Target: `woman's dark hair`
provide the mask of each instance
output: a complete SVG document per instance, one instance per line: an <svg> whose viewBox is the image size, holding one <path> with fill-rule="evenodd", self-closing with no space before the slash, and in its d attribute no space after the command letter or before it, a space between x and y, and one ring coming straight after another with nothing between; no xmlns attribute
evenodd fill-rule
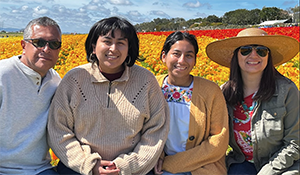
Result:
<svg viewBox="0 0 300 175"><path fill-rule="evenodd" d="M114 36L114 31L116 30L120 30L122 35L122 37L126 38L128 41L128 55L125 60L123 64L129 66L129 67L133 66L136 60L141 61L143 61L142 60L138 58L139 54L139 41L135 27L129 22L125 19L117 17L109 17L111 18L106 18L99 21L94 24L90 30L86 40L85 43L85 47L87 59L88 62L95 63L99 66L99 62L95 54L91 54L93 53L93 49L92 45L96 45L97 39L98 41L99 36L103 36L110 32L111 30L111 34L113 38Z"/></svg>
<svg viewBox="0 0 300 175"><path fill-rule="evenodd" d="M223 93L225 97L227 103L231 105L241 104L244 99L243 81L242 78L241 73L241 69L238 63L238 54L239 48L237 48L234 52L231 62L230 69L230 74L229 81L224 84L222 88ZM268 58L268 62L266 67L263 72L261 80L259 89L253 99L253 100L262 101L268 101L272 96L275 92L276 88L275 81L276 77L283 77L283 75L278 72L273 65L271 53L271 50L269 50Z"/></svg>
<svg viewBox="0 0 300 175"><path fill-rule="evenodd" d="M162 58L162 52L166 52L164 53L167 54L174 43L180 40L186 40L191 43L194 47L195 51L195 59L199 49L197 41L195 36L186 32L176 31L172 33L167 37L160 55L160 58Z"/></svg>

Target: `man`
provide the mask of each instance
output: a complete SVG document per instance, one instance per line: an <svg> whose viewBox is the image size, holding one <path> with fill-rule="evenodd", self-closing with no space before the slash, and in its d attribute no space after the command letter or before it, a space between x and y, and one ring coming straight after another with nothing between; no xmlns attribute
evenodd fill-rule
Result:
<svg viewBox="0 0 300 175"><path fill-rule="evenodd" d="M61 44L61 30L57 23L53 20L47 17L40 17L29 22L24 31L23 39L21 43L23 50L22 55L16 56L6 59L0 61L0 174L25 174L31 175L56 174L50 163L49 151L49 147L47 143L46 132L46 128L49 106L56 89L61 79L58 73L52 68L57 62Z"/></svg>

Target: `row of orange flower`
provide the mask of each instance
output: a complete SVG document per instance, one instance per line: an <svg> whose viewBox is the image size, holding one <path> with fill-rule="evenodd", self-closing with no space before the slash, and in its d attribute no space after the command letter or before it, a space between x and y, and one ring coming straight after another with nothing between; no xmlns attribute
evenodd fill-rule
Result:
<svg viewBox="0 0 300 175"><path fill-rule="evenodd" d="M199 51L197 55L197 60L196 65L192 71L192 74L206 78L215 82L221 84L228 80L229 73L229 69L225 67L217 65L217 64L208 58L205 52L205 48L207 44L216 40L236 36L241 29L225 29L221 30L202 30L188 31L193 34L196 35L199 46ZM140 41L140 57L146 60L143 62L137 62L137 64L146 68L156 75L166 73L167 69L160 59L160 52L166 38L172 31L167 32L156 32L138 33ZM81 35L63 35L62 38L63 45L59 57L59 59L55 67L54 67L62 77L71 69L74 67L87 63L85 54L84 43L87 36L85 33ZM22 50L20 43L21 37L8 37L10 38L0 39L0 60L11 57L11 56L21 54ZM280 72L294 81L299 89L299 54L290 61L277 67ZM299 41L299 27L277 27L273 28L268 28L262 29L271 35L286 35L294 38Z"/></svg>
<svg viewBox="0 0 300 175"><path fill-rule="evenodd" d="M199 51L197 55L197 60L195 68L190 72L194 75L200 76L206 78L215 82L220 85L227 81L229 76L229 69L225 67L219 65L209 59L206 54L205 49L208 44L216 40L235 36L243 29L225 29L221 30L201 30L189 31L189 33L196 35L199 46ZM149 32L147 33L140 33L139 36L141 42L140 45L140 57L147 59L141 65L147 68L156 75L168 72L166 67L159 58L160 56L160 52L163 46L163 42L166 38L171 32ZM299 52L293 59L286 63L277 67L278 71L289 78L294 81L298 88L300 88L299 81ZM277 27L273 28L263 28L269 35L284 35L292 37L299 41L299 27Z"/></svg>
<svg viewBox="0 0 300 175"><path fill-rule="evenodd" d="M199 46L199 50L197 57L196 65L191 73L196 76L200 76L215 82L220 85L227 81L229 76L229 69L219 65L209 59L206 54L205 47L211 42L220 39L236 36L241 29L225 29L221 30L202 30L188 31L196 36ZM168 32L158 32L138 33L140 41L140 57L146 60L143 62L137 62L137 64L146 68L156 75L167 73L167 69L160 59L160 52L166 38L172 31ZM79 35L62 35L62 46L58 61L54 68L60 75L62 77L71 69L79 65L87 63L87 61L84 47L84 43L87 36L86 34ZM0 60L14 56L22 53L22 48L20 42L23 37L7 37L9 38L0 39ZM293 59L286 63L277 67L278 71L292 80L300 90L299 79L299 52ZM292 37L299 41L299 27L278 27L274 28L265 28L264 30L270 35L284 35ZM54 165L59 161L50 149L52 157L52 162Z"/></svg>

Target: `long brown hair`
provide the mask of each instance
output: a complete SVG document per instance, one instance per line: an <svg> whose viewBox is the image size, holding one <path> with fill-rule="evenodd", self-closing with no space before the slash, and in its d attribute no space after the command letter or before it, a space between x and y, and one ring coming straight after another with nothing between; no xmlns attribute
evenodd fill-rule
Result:
<svg viewBox="0 0 300 175"><path fill-rule="evenodd" d="M241 69L238 63L238 54L239 48L237 48L234 52L231 62L230 69L230 74L229 81L225 83L222 87L222 90L227 103L231 105L241 104L244 99L244 97L243 82L241 74ZM269 50L268 58L268 62L266 68L264 69L260 83L259 89L253 99L253 100L260 101L267 101L272 97L275 92L276 88L275 81L277 77L283 77L283 75L278 72L273 65L271 53L271 50Z"/></svg>

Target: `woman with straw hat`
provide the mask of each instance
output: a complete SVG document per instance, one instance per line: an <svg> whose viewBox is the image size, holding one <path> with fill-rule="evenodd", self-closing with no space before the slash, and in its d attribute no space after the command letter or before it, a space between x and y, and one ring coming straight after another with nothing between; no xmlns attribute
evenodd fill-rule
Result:
<svg viewBox="0 0 300 175"><path fill-rule="evenodd" d="M279 35L268 35L265 31L255 28L243 29L236 37L219 40L211 43L207 46L206 51L209 58L219 64L230 68L230 74L229 81L222 86L222 90L226 100L229 114L230 144L232 150L228 155L226 159L228 170L228 174L259 174L263 175L274 174L299 174L300 163L299 158L299 91L293 82L278 72L274 66L282 64L296 56L299 51L299 42L291 37Z"/></svg>

